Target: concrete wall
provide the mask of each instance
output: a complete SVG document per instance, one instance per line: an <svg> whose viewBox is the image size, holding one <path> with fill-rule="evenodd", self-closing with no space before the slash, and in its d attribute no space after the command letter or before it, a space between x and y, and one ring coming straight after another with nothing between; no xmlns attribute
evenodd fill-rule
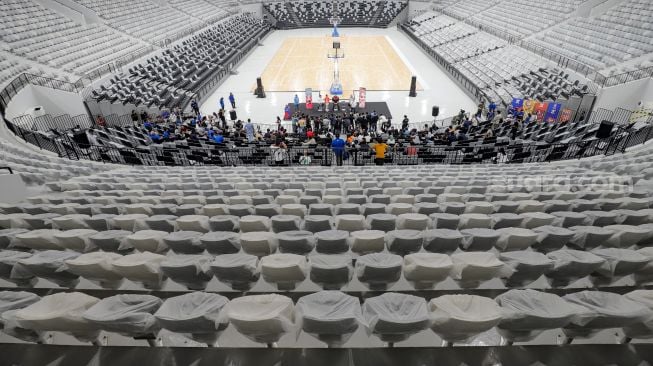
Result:
<svg viewBox="0 0 653 366"><path fill-rule="evenodd" d="M73 93L37 86L27 86L20 91L12 100L8 105L6 115L10 120L18 116L26 114L32 108L38 106L42 106L45 113L55 116L66 114L73 116L87 113L81 95Z"/></svg>
<svg viewBox="0 0 653 366"><path fill-rule="evenodd" d="M27 191L26 186L21 177L15 173L19 173L15 170L13 175L8 174L3 170L0 174L0 187L3 187L0 190L0 203L16 203L21 201L25 199L27 195Z"/></svg>
<svg viewBox="0 0 653 366"><path fill-rule="evenodd" d="M634 110L638 108L638 103L641 102L653 101L653 79L649 78L647 79L643 79L612 87L605 88L599 92L595 108L602 108L612 110L619 107L630 110Z"/></svg>

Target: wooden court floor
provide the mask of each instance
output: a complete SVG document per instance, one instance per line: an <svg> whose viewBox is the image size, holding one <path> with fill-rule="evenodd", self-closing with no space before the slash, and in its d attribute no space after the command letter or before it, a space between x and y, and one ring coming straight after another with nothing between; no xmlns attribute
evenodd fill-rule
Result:
<svg viewBox="0 0 653 366"><path fill-rule="evenodd" d="M341 36L341 51L345 55L344 59L340 59L340 78L343 85L343 93L346 97L354 90L363 87L370 91L405 91L410 90L411 72L384 36ZM332 53L332 39L329 35L322 37L290 37L285 39L279 49L266 67L262 75L263 86L266 91L293 92L300 92L309 87L316 91L324 92L329 90L333 77L333 61L327 58L328 54ZM419 82L417 88L421 89Z"/></svg>

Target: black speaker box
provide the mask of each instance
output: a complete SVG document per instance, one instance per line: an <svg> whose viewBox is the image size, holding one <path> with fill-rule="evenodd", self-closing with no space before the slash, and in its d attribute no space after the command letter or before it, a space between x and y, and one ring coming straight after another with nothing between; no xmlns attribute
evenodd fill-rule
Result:
<svg viewBox="0 0 653 366"><path fill-rule="evenodd" d="M432 116L434 117L438 117L439 115L439 106L433 106L432 109Z"/></svg>
<svg viewBox="0 0 653 366"><path fill-rule="evenodd" d="M598 130L597 129L596 137L600 139L610 137L611 134L614 127L614 123L606 120L602 121Z"/></svg>
<svg viewBox="0 0 653 366"><path fill-rule="evenodd" d="M416 80L417 80L416 76L412 76L411 80L411 84L410 88L409 97L415 97L417 96L416 91Z"/></svg>

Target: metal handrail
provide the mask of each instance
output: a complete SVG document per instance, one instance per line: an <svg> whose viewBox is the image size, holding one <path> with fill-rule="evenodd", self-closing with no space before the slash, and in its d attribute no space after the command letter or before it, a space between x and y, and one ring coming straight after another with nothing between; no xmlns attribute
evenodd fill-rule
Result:
<svg viewBox="0 0 653 366"><path fill-rule="evenodd" d="M8 170L10 175L11 173L12 175L14 174L12 168L10 167L0 167L0 170Z"/></svg>

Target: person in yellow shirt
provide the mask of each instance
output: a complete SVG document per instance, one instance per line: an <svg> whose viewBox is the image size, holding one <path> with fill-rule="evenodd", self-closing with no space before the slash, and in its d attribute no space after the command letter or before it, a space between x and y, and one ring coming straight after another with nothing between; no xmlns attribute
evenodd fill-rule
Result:
<svg viewBox="0 0 653 366"><path fill-rule="evenodd" d="M385 155L388 146L385 144L381 138L378 138L376 143L372 146L375 152L375 161L376 165L384 165Z"/></svg>

